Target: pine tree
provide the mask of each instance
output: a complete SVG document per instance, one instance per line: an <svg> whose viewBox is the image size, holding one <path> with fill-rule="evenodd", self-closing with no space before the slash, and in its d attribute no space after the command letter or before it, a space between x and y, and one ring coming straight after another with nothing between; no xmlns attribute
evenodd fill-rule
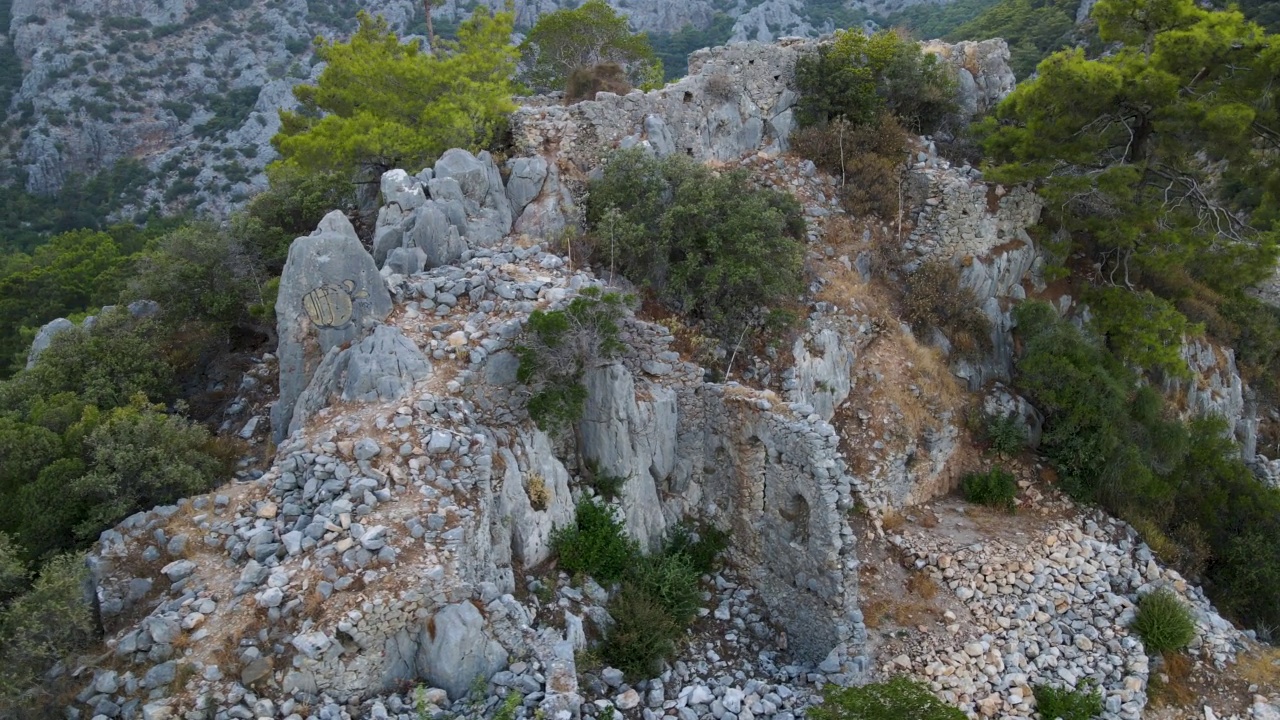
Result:
<svg viewBox="0 0 1280 720"><path fill-rule="evenodd" d="M459 27L457 41L441 41L433 53L424 53L417 42L401 43L383 18L360 13L357 33L346 43L318 41L317 55L328 64L315 85L300 85L293 91L303 107L297 112L282 112L282 130L271 140L285 162L311 172L337 171L375 177L394 167L422 168L452 146L476 149L494 138L506 115L513 111L514 76L517 51L508 43L515 17L509 11L492 14L479 9Z"/></svg>

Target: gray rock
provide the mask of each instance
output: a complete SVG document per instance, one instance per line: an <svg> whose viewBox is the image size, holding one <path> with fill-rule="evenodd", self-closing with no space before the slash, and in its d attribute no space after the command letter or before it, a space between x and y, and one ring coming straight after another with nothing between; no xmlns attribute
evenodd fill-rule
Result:
<svg viewBox="0 0 1280 720"><path fill-rule="evenodd" d="M506 187L506 193L515 215L519 216L523 211L541 192L547 178L548 165L545 159L539 156L527 158L514 158L507 163L510 173Z"/></svg>
<svg viewBox="0 0 1280 720"><path fill-rule="evenodd" d="M297 650L312 659L316 659L328 649L332 642L326 634L320 631L315 631L308 633L299 635L294 637L291 643Z"/></svg>
<svg viewBox="0 0 1280 720"><path fill-rule="evenodd" d="M195 563L189 560L184 559L180 559L166 565L160 570L173 582L177 582L192 575L197 567Z"/></svg>
<svg viewBox="0 0 1280 720"><path fill-rule="evenodd" d="M291 430L295 404L329 351L356 340L367 328L386 318L392 308L390 296L371 256L364 249L354 229L343 213L336 211L325 216L314 234L293 241L282 275L276 307L279 348L280 395L272 411L273 438L278 444Z"/></svg>
<svg viewBox="0 0 1280 720"><path fill-rule="evenodd" d="M94 690L99 693L110 694L114 694L117 690L119 686L117 671L108 670L100 673L96 676L93 685Z"/></svg>
<svg viewBox="0 0 1280 720"><path fill-rule="evenodd" d="M400 328L389 325L379 325L362 341L344 350L332 348L315 370L311 382L297 398L289 432L298 429L316 412L338 397L346 401L394 401L406 396L415 383L428 377L431 371L431 365L418 347L401 333Z"/></svg>
<svg viewBox="0 0 1280 720"><path fill-rule="evenodd" d="M449 432L442 430L433 430L429 438L426 448L427 452L431 454L442 454L448 452L452 444L452 436Z"/></svg>
<svg viewBox="0 0 1280 720"><path fill-rule="evenodd" d="M143 686L152 689L170 684L176 678L177 663L174 661L168 661L154 666L147 671L143 680Z"/></svg>
<svg viewBox="0 0 1280 720"><path fill-rule="evenodd" d="M240 678L243 685L250 686L268 676L271 672L272 667L270 659L266 657L259 657L247 663L242 669Z"/></svg>
<svg viewBox="0 0 1280 720"><path fill-rule="evenodd" d="M457 263L466 249L466 244L459 235L466 229L465 223L461 229L450 220L442 203L431 200L415 212L412 229L405 233L404 241L406 246L416 248L422 252L423 267L429 269Z"/></svg>
<svg viewBox="0 0 1280 720"><path fill-rule="evenodd" d="M434 634L423 628L419 637L419 648L416 659L417 670L432 685L443 689L455 700L464 696L477 677L487 679L506 665L508 657L505 648L487 635L484 618L472 603L465 601L442 608L433 618Z"/></svg>
<svg viewBox="0 0 1280 720"><path fill-rule="evenodd" d="M397 204L404 212L410 212L424 204L427 199L421 182L418 178L410 176L406 171L399 169L393 169L383 174L380 184L384 204Z"/></svg>
<svg viewBox="0 0 1280 720"><path fill-rule="evenodd" d="M363 438L354 444L353 453L356 459L362 461L367 461L379 455L382 449L378 443L371 438Z"/></svg>
<svg viewBox="0 0 1280 720"><path fill-rule="evenodd" d="M37 333L29 351L26 365L27 369L33 368L39 357L49 346L57 335L77 327L66 318L58 318L42 326Z"/></svg>

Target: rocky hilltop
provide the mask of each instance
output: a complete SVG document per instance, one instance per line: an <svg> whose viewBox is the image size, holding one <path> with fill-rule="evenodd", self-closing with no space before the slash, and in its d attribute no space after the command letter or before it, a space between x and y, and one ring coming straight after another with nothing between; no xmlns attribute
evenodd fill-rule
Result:
<svg viewBox="0 0 1280 720"><path fill-rule="evenodd" d="M232 0L228 1L152 0L2 0L11 4L3 51L13 51L22 70L5 113L4 170L33 193L55 193L71 175L96 173L125 158L139 160L153 173L142 207L197 203L202 211L221 214L265 187L264 166L276 156L268 141L279 129L278 111L296 107L291 88L318 75L310 44L315 36L342 37L351 31L357 9L380 13L402 35L421 25L423 10L419 0L394 0L372 3L361 0ZM734 4L700 0L672 4L663 0L613 1L638 31L675 32L687 26L706 28L720 12L736 19L732 39L770 41L781 36L812 36L835 29L829 21L820 23L805 0L739 0ZM520 0L514 4L519 27L530 27L540 15L574 4L562 0ZM433 11L442 28L465 18L476 4L447 0ZM484 0L490 7L503 8L502 0Z"/></svg>
<svg viewBox="0 0 1280 720"><path fill-rule="evenodd" d="M894 227L848 217L836 202L836 179L785 153L794 60L804 43L734 45L696 53L690 76L659 91L519 111L512 122L521 152L500 168L492 156L451 149L432 168L389 171L372 253L340 212L292 244L277 307L280 345L245 384L274 394L273 406L253 405L242 436L278 444L268 467L244 471L219 491L135 515L102 535L91 558L106 650L96 662L72 669L75 717L167 719L505 717L786 720L802 717L824 683L853 683L908 672L975 717L1032 717L1035 683L1093 681L1105 697L1105 718L1138 719L1145 713L1152 660L1127 626L1139 592L1167 586L1195 609L1197 669L1214 677L1218 717L1275 717L1274 698L1252 695L1228 669L1257 643L1221 618L1198 588L1158 562L1129 526L1065 501L1031 466L1020 469L1019 515L987 515L944 497L975 460L961 416L969 401L1016 413L1034 435L1037 413L1003 386L1012 360L1009 306L1026 296L1046 297L1066 313L1074 303L1043 283L1040 253L1026 229L1038 221L1041 203L1028 189L991 186L973 168L952 166L921 137L912 152L910 212ZM578 221L583 183L606 150L635 146L746 170L758 184L794 193L809 219L807 317L793 347L740 360L729 381L714 382L670 326L640 313L623 320L623 356L590 369L578 448L591 467L626 480L613 504L631 536L650 549L682 523L710 523L732 537L725 568L706 578L698 619L678 660L652 679L587 664L583 650L609 624L608 589L549 567L551 531L571 521L576 501L596 494L557 441L530 423L512 346L532 311L559 307L605 282L558 249L560 230ZM874 291L872 256L882 236L903 243L903 266L938 259L956 263L992 323L992 353L964 362L916 339ZM1007 49L994 41L942 53L962 65L977 52L966 103L982 108L1009 91ZM1235 409L1230 364L1202 363L1186 389L1195 408ZM730 71L744 80L732 98L708 89L709 78ZM1234 409L1238 432L1247 432L1247 412Z"/></svg>

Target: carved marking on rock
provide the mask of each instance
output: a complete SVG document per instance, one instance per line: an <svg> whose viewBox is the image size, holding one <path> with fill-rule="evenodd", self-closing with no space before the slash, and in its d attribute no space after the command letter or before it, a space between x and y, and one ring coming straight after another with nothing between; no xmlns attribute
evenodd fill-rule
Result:
<svg viewBox="0 0 1280 720"><path fill-rule="evenodd" d="M319 286L308 292L302 298L303 308L313 325L324 328L341 328L351 321L353 313L353 299L369 297L366 291L356 291L356 283L352 280L345 280L338 284L327 284Z"/></svg>

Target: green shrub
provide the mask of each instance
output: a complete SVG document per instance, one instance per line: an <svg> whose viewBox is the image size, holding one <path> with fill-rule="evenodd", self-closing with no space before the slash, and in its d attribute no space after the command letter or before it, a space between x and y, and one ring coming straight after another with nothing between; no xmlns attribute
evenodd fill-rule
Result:
<svg viewBox="0 0 1280 720"><path fill-rule="evenodd" d="M997 466L984 473L968 473L963 477L961 487L966 501L1012 512L1016 509L1015 499L1017 488L1016 480L1010 472Z"/></svg>
<svg viewBox="0 0 1280 720"><path fill-rule="evenodd" d="M965 720L965 714L957 708L947 705L933 695L926 685L903 676L897 676L884 683L875 683L857 687L840 687L832 683L824 687L822 704L812 707L807 714L815 720Z"/></svg>
<svg viewBox="0 0 1280 720"><path fill-rule="evenodd" d="M1149 291L1135 292L1118 286L1092 292L1088 299L1094 314L1094 321L1099 335L1105 338L1110 349L1122 360L1147 370L1159 371L1166 376L1184 379L1190 378L1190 371L1180 353L1183 336L1203 333L1203 328L1190 325L1185 316L1170 303Z"/></svg>
<svg viewBox="0 0 1280 720"><path fill-rule="evenodd" d="M1026 430L1018 416L1011 412L1000 415L992 415L987 418L983 434L991 452L1000 457L1010 457L1017 454L1027 445L1028 439Z"/></svg>
<svg viewBox="0 0 1280 720"><path fill-rule="evenodd" d="M635 583L646 593L656 599L673 619L682 627L694 619L701 601L699 586L700 573L689 556L682 553L665 553L645 558L637 564Z"/></svg>
<svg viewBox="0 0 1280 720"><path fill-rule="evenodd" d="M616 582L634 568L634 562L638 555L638 545L626 535L622 523L616 520L610 507L590 501L583 501L577 505L574 523L553 531L551 540L553 549L558 555L560 568L571 573L584 573L605 584Z"/></svg>
<svg viewBox="0 0 1280 720"><path fill-rule="evenodd" d="M1034 686L1033 690L1039 715L1042 720L1089 720L1101 714L1104 708L1102 695L1098 690L1090 688L1087 684L1083 688L1071 689L1062 689L1043 684Z"/></svg>
<svg viewBox="0 0 1280 720"><path fill-rule="evenodd" d="M903 316L917 332L924 333L933 328L941 330L949 339L957 353L963 357L971 357L991 347L991 326L989 318L978 307L978 300L972 290L961 285L959 271L953 264L943 261L929 261L906 277L902 298Z"/></svg>
<svg viewBox="0 0 1280 720"><path fill-rule="evenodd" d="M0 616L0 714L9 717L35 717L56 700L39 683L49 668L87 646L93 638L94 626L91 610L84 595L84 584L88 571L83 558L72 553L51 560L43 567L31 590L14 600Z"/></svg>
<svg viewBox="0 0 1280 720"><path fill-rule="evenodd" d="M779 320L787 305L802 289L803 243L806 231L800 206L791 194L754 188L742 171L716 173L681 154L658 160L637 149L616 152L606 165L602 178L591 185L585 214L595 243L592 261L611 272L619 272L634 282L651 288L659 300L672 309L702 323L726 345L735 346L749 329L759 329Z"/></svg>
<svg viewBox="0 0 1280 720"><path fill-rule="evenodd" d="M687 556L697 571L704 574L714 572L717 566L719 555L727 549L729 537L727 533L711 525L705 525L697 529L696 536L686 525L678 525L670 532L663 552L667 554L682 554Z"/></svg>
<svg viewBox="0 0 1280 720"><path fill-rule="evenodd" d="M1173 592L1167 589L1161 589L1148 593L1139 600L1137 613L1130 627L1142 638L1146 650L1149 655L1157 655L1165 652L1179 650L1187 646L1195 638L1195 622L1190 610Z"/></svg>
<svg viewBox="0 0 1280 720"><path fill-rule="evenodd" d="M898 118L905 127L922 134L931 134L957 112L957 85L949 70L933 55L922 52L918 43L893 31L883 31L869 36L858 30L838 31L834 41L797 60L795 74L800 97L797 107L797 117L801 126L822 125L842 116L857 125L873 122L881 110L887 110Z"/></svg>
<svg viewBox="0 0 1280 720"><path fill-rule="evenodd" d="M839 192L843 208L855 215L877 214L883 218L895 217L899 209L899 193L905 163L906 133L891 114L883 110L872 122L856 124L841 116L827 123L799 128L790 137L791 152L814 162L818 167L841 179Z"/></svg>
<svg viewBox="0 0 1280 720"><path fill-rule="evenodd" d="M21 548L17 546L7 534L0 532L0 611L6 606L11 599L27 588L30 575L26 565L21 556Z"/></svg>
<svg viewBox="0 0 1280 720"><path fill-rule="evenodd" d="M684 630L658 598L633 583L626 583L606 608L615 622L606 635L600 649L601 656L608 664L621 670L632 679L651 678L659 672L661 660L673 654Z"/></svg>
<svg viewBox="0 0 1280 720"><path fill-rule="evenodd" d="M533 391L526 406L532 420L544 431L564 430L580 420L585 409L587 393L583 378L587 370L616 355L626 348L620 339L620 323L632 299L617 293L603 293L597 288L586 288L563 309L551 311L536 310L531 314L514 351L519 360L516 379Z"/></svg>
<svg viewBox="0 0 1280 720"><path fill-rule="evenodd" d="M125 309L98 315L92 331L74 328L58 334L39 358L35 366L0 385L0 408L25 411L41 398L50 398L61 393L74 393L84 404L108 409L128 404L133 396L140 393L153 400L168 402L176 397L174 369L165 361L161 327L153 320L135 321Z"/></svg>

